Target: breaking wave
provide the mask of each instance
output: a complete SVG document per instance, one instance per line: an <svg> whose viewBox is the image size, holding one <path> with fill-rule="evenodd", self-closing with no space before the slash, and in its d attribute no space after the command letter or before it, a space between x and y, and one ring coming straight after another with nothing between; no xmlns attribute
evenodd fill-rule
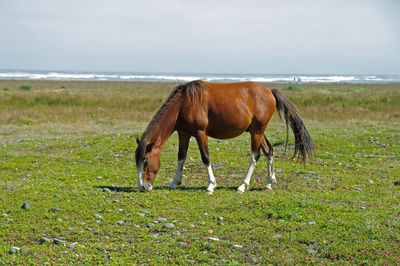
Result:
<svg viewBox="0 0 400 266"><path fill-rule="evenodd" d="M339 75L335 74L331 75L324 75L286 74L216 74L193 73L189 74L183 73L139 73L117 72L72 72L64 71L30 71L0 70L0 79L10 79L55 80L79 80L120 81L159 81L186 82L199 79L207 81L218 82L228 82L251 81L262 82L267 83L271 82L286 83L290 82L301 83L367 83L400 82L400 75Z"/></svg>

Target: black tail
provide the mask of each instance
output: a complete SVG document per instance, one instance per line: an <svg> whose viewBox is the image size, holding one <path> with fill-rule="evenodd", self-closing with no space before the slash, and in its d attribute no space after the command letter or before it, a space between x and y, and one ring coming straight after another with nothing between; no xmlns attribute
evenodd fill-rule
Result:
<svg viewBox="0 0 400 266"><path fill-rule="evenodd" d="M288 141L288 125L290 125L294 134L295 140L295 149L293 157L294 157L298 154L299 159L301 159L305 164L307 156L312 158L313 143L311 138L303 122L295 105L286 98L280 91L276 89L271 89L272 92L276 100L276 107L278 111L280 118L284 117L287 127L287 131L286 146Z"/></svg>

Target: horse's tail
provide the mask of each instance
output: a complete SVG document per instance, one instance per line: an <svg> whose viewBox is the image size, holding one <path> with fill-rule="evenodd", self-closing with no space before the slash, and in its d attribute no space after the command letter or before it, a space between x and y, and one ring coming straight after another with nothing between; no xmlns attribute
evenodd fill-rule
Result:
<svg viewBox="0 0 400 266"><path fill-rule="evenodd" d="M287 134L285 148L285 150L288 142L288 125L290 125L294 134L295 140L295 149L294 153L293 158L298 154L299 159L301 159L305 164L307 156L312 158L313 143L311 138L299 114L299 112L295 105L278 90L276 89L271 89L272 93L276 100L276 107L278 111L280 118L284 117L287 129Z"/></svg>

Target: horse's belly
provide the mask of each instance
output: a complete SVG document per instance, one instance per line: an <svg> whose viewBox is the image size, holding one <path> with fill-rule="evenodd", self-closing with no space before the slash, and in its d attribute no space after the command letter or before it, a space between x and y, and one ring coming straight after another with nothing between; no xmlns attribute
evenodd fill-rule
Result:
<svg viewBox="0 0 400 266"><path fill-rule="evenodd" d="M245 132L248 127L250 123L232 124L227 123L222 121L220 121L216 123L212 123L208 125L206 132L208 136L219 139L227 139L236 137L240 135L244 132Z"/></svg>

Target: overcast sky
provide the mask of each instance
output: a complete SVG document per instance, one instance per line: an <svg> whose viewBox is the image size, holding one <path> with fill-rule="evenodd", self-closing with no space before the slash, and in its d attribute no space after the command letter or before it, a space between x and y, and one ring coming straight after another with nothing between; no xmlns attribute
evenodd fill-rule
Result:
<svg viewBox="0 0 400 266"><path fill-rule="evenodd" d="M218 0L188 1L180 0L100 0L96 1L80 0L0 0L0 69L63 70L163 72L273 73L368 74L400 74L400 1L392 0L310 0L306 1Z"/></svg>

